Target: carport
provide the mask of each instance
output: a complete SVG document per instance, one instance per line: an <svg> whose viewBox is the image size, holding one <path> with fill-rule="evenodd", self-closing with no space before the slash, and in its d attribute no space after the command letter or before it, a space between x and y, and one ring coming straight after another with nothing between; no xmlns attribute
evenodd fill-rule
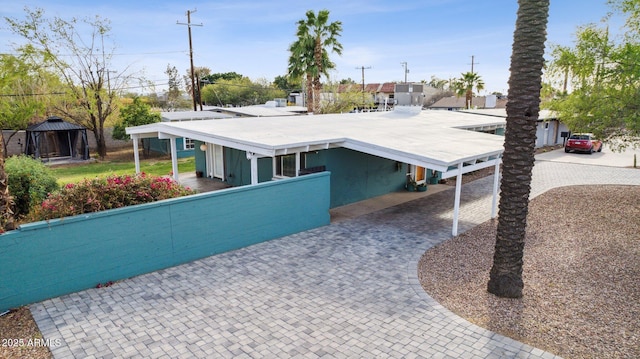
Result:
<svg viewBox="0 0 640 359"><path fill-rule="evenodd" d="M165 123L159 123L127 128L127 132L133 139L136 167L139 173L139 162L137 144L139 138L155 137L170 140L173 165L173 177L179 181L175 138L186 137L208 144L213 144L245 151L251 163L251 184L258 184L258 162L259 158L316 151L341 147L440 172L443 179L456 177L456 182L452 234L457 235L462 178L463 174L491 166L495 167L491 216L495 219L496 213L500 166L504 140L502 136L478 132L473 128L504 128L506 120L486 116L445 111L417 111L412 108L398 108L392 112L384 112L260 118L243 118Z"/></svg>

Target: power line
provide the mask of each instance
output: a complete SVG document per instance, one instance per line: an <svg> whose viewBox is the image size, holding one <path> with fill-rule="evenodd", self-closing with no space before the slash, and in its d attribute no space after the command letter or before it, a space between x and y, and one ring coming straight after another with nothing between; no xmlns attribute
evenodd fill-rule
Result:
<svg viewBox="0 0 640 359"><path fill-rule="evenodd" d="M18 94L0 94L0 97L17 97L30 96L28 97L39 96L58 95L64 95L67 93L63 92L53 92L51 93L38 93Z"/></svg>

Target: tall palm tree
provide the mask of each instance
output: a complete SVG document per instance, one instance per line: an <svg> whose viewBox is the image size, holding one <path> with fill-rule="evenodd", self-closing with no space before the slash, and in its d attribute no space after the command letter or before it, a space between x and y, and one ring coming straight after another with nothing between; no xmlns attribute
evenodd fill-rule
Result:
<svg viewBox="0 0 640 359"><path fill-rule="evenodd" d="M518 0L519 5L513 42L510 73L505 139L498 222L495 249L488 287L489 292L501 297L521 298L524 285L522 279L523 252L524 248L531 178L534 161L534 152L536 136L536 123L539 113L541 82L549 5L549 0Z"/></svg>
<svg viewBox="0 0 640 359"><path fill-rule="evenodd" d="M456 81L454 85L456 94L460 96L464 95L466 99L465 104L466 108L469 109L472 107L473 92L474 88L479 91L484 89L484 83L480 75L471 71L466 73L461 73L462 77Z"/></svg>
<svg viewBox="0 0 640 359"><path fill-rule="evenodd" d="M342 51L342 46L337 39L340 35L342 30L342 24L339 20L328 24L329 10L320 10L317 15L310 9L306 14L306 19L299 20L296 35L298 39L289 47L290 54L288 70L291 77L296 78L306 77L307 106L308 112L319 112L321 83L320 79L322 75L328 76L328 70L335 68L335 64L329 60L328 49L340 55Z"/></svg>

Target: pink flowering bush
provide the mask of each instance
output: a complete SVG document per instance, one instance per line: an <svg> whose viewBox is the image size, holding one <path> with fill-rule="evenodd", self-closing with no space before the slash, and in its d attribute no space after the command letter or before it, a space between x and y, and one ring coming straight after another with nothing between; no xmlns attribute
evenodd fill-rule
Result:
<svg viewBox="0 0 640 359"><path fill-rule="evenodd" d="M33 221L64 217L151 202L194 194L193 190L183 187L171 178L161 177L150 177L143 173L138 175L111 176L106 178L87 179L77 184L68 184L56 192L50 193L42 203L41 207L31 213Z"/></svg>

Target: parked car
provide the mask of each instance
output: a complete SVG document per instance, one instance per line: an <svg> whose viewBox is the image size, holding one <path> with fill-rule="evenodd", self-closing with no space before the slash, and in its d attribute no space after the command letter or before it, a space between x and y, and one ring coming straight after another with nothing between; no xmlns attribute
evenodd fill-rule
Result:
<svg viewBox="0 0 640 359"><path fill-rule="evenodd" d="M602 152L602 142L594 138L592 134L583 133L581 134L572 134L567 141L565 145L565 152L581 152L590 154L594 152Z"/></svg>

